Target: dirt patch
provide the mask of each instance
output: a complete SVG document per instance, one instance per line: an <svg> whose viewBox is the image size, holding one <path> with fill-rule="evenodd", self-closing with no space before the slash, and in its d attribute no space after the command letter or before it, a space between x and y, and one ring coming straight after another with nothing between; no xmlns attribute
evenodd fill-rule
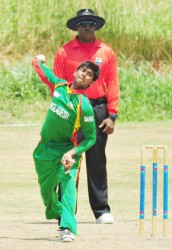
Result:
<svg viewBox="0 0 172 250"><path fill-rule="evenodd" d="M146 208L145 237L139 237L138 232L139 202L139 179L140 157L140 150L142 145L153 144L163 144L169 146L169 184L172 179L171 171L172 161L172 121L167 122L151 123L128 123L124 124L118 123L114 134L110 136L107 148L108 164L109 203L116 222L112 225L102 225L96 224L88 202L87 185L87 181L84 160L82 167L80 178L78 200L78 211L77 215L78 225L78 235L75 242L68 244L60 243L58 235L58 226L56 221L47 221L44 216L44 207L40 195L32 157L32 152L39 139L39 133L41 126L25 127L0 127L0 167L1 171L0 192L1 203L0 216L0 249L8 250L23 249L34 249L38 250L51 249L74 249L78 250L89 249L105 249L109 250L114 249L120 250L131 249L160 249L171 249L172 245L172 228L171 217L169 213L169 233L167 237L162 237L162 153L159 154L159 170L157 232L157 236L151 238L151 204L152 200L151 191L151 172L152 156L150 151L147 155L147 161ZM169 212L171 209L172 203L170 189L169 192Z"/></svg>

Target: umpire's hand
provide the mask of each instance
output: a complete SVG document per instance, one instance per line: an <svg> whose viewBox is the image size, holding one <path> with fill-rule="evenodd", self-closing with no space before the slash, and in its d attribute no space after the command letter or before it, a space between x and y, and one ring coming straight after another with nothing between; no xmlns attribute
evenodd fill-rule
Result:
<svg viewBox="0 0 172 250"><path fill-rule="evenodd" d="M112 134L114 130L115 124L116 123L109 118L107 118L104 120L103 121L99 126L99 128L100 128L104 129L102 131L106 134Z"/></svg>

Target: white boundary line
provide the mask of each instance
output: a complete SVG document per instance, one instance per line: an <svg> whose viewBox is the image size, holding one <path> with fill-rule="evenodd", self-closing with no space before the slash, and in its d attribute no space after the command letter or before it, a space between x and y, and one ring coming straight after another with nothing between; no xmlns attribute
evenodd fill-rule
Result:
<svg viewBox="0 0 172 250"><path fill-rule="evenodd" d="M41 123L31 123L29 124L0 124L0 127L24 127L29 126L27 127L32 126L38 126L39 125L40 127Z"/></svg>

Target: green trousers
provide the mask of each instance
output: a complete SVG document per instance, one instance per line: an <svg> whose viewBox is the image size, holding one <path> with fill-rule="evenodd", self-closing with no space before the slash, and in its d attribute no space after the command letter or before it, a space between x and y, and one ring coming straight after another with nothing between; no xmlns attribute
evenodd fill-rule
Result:
<svg viewBox="0 0 172 250"><path fill-rule="evenodd" d="M76 179L78 175L81 157L77 158L75 163L68 174L65 174L65 170L66 171L61 163L61 159L64 153L65 153L73 147L72 145L63 146L55 145L50 143L46 143L40 142L33 152L34 161L35 163L36 171L38 175L38 182L40 186L41 195L45 206L46 206L45 214L47 219L56 219L59 217L61 218L60 223L60 228L66 228L70 229L72 233L77 234L77 225L75 217L76 201L77 200ZM61 203L58 199L58 195L55 188L60 184L61 190Z"/></svg>

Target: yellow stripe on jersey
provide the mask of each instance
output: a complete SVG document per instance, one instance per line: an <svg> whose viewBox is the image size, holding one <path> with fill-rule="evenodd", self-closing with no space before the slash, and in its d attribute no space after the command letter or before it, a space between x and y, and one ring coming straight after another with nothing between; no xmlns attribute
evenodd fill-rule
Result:
<svg viewBox="0 0 172 250"><path fill-rule="evenodd" d="M72 140L76 147L77 145L77 132L81 126L80 120L81 114L81 96L79 96L79 101L77 107L77 116L75 121L74 128L72 135Z"/></svg>
<svg viewBox="0 0 172 250"><path fill-rule="evenodd" d="M81 97L79 97L79 101L77 107L77 116L74 127L74 132L78 130L81 126L80 120L81 112Z"/></svg>
<svg viewBox="0 0 172 250"><path fill-rule="evenodd" d="M64 83L58 83L54 85L54 88L56 88L60 86L64 85Z"/></svg>

